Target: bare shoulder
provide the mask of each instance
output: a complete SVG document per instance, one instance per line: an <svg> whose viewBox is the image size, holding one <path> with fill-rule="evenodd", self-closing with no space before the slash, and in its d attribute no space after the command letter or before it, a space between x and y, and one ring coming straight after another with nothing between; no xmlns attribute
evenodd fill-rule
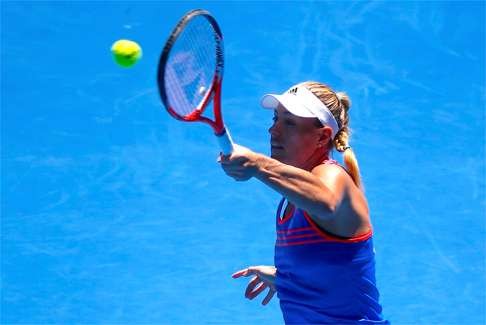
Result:
<svg viewBox="0 0 486 325"><path fill-rule="evenodd" d="M350 176L345 170L344 168L336 164L321 164L313 168L312 173L320 178L321 181L330 189L334 192L336 191L340 192L344 191L349 188L349 187L353 181Z"/></svg>
<svg viewBox="0 0 486 325"><path fill-rule="evenodd" d="M324 221L321 225L323 228L340 235L351 237L369 231L370 225L368 204L364 194L354 183L353 179L342 166L335 164L323 164L313 168L312 173L320 178L324 185L332 191L338 201L338 205L335 218L330 221Z"/></svg>

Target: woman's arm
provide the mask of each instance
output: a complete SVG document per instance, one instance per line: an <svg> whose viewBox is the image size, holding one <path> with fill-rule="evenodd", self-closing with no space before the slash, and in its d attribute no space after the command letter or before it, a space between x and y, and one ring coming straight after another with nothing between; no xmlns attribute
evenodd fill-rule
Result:
<svg viewBox="0 0 486 325"><path fill-rule="evenodd" d="M253 152L248 149L241 146L236 146L235 150L230 157L222 157L220 161L225 172L230 176L240 181L255 177L281 194L298 207L306 211L311 215L318 219L329 219L333 218L335 212L342 199L344 191L344 184L335 177L330 178L329 170L324 167L319 166L315 168L311 172L282 163L267 156Z"/></svg>
<svg viewBox="0 0 486 325"><path fill-rule="evenodd" d="M318 170L311 172L285 164L266 156L257 154L256 163L257 167L255 177L281 194L296 206L314 216L320 219L325 219L332 218L341 200L331 188L329 188L321 178Z"/></svg>

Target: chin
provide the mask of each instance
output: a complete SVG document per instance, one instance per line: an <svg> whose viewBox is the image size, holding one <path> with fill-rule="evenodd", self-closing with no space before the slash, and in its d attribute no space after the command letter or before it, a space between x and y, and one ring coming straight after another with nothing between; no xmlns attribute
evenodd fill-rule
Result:
<svg viewBox="0 0 486 325"><path fill-rule="evenodd" d="M276 154L272 149L270 156L272 158L277 160L281 160L278 158L280 158L280 154L279 156L277 152Z"/></svg>
<svg viewBox="0 0 486 325"><path fill-rule="evenodd" d="M286 163L285 157L281 154L275 152L271 152L271 153L270 157L283 163Z"/></svg>

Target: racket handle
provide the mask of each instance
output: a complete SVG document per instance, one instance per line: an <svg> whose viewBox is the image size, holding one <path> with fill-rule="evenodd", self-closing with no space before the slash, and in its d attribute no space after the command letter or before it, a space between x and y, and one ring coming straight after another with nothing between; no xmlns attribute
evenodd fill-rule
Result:
<svg viewBox="0 0 486 325"><path fill-rule="evenodd" d="M228 129L224 128L222 133L218 134L216 134L218 141L220 147L224 155L230 155L233 151L233 142L230 134Z"/></svg>

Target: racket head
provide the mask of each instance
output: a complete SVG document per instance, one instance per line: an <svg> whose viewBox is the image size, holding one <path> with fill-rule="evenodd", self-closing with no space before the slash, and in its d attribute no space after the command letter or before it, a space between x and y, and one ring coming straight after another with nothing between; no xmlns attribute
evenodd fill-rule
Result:
<svg viewBox="0 0 486 325"><path fill-rule="evenodd" d="M224 64L223 45L223 39L221 31L214 17L207 10L197 9L189 12L183 16L171 33L163 49L159 60L157 81L160 97L167 111L175 118L185 121L195 121L201 119L201 115L211 100L216 89L220 87L223 75Z"/></svg>

